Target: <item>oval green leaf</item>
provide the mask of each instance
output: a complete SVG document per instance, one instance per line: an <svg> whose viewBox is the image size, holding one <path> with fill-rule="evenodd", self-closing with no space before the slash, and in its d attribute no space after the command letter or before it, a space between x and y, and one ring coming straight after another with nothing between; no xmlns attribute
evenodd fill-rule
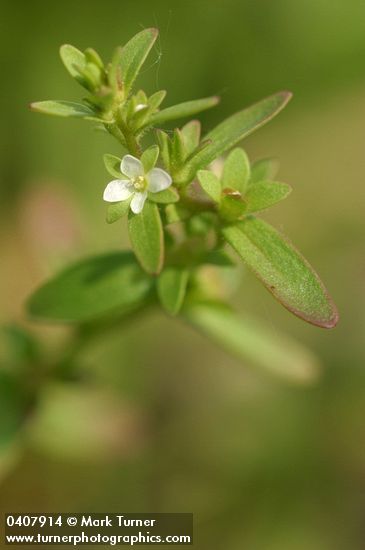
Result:
<svg viewBox="0 0 365 550"><path fill-rule="evenodd" d="M143 165L143 166L145 173L148 173L155 165L158 159L159 153L159 149L158 145L153 145L144 151L140 159Z"/></svg>
<svg viewBox="0 0 365 550"><path fill-rule="evenodd" d="M162 268L164 257L164 242L163 229L159 211L157 205L147 201L146 202L141 213L137 214L129 213L128 224L129 234L133 250L140 264L145 271L150 274L159 274Z"/></svg>
<svg viewBox="0 0 365 550"><path fill-rule="evenodd" d="M283 183L262 181L257 183L249 188L245 196L245 200L247 201L247 208L246 212L249 213L260 211L265 209L283 200L291 193L292 189L290 185Z"/></svg>
<svg viewBox="0 0 365 550"><path fill-rule="evenodd" d="M60 49L60 56L63 63L70 75L82 85L85 86L85 80L80 73L80 71L84 70L87 62L84 53L79 50L75 47L69 44L63 44Z"/></svg>
<svg viewBox="0 0 365 550"><path fill-rule="evenodd" d="M166 311L172 315L176 315L181 309L185 296L189 275L187 270L182 269L175 267L170 267L163 270L163 271L159 276L157 282L157 292L161 304Z"/></svg>
<svg viewBox="0 0 365 550"><path fill-rule="evenodd" d="M187 154L190 155L198 146L200 141L201 127L201 123L197 120L193 120L188 123L182 127L181 131L183 136L185 147Z"/></svg>
<svg viewBox="0 0 365 550"><path fill-rule="evenodd" d="M108 206L106 220L108 224L109 224L113 223L121 218L126 215L129 209L131 198L130 198L123 201L117 203L113 203Z"/></svg>
<svg viewBox="0 0 365 550"><path fill-rule="evenodd" d="M179 197L178 193L174 188L170 187L162 191L155 193L149 193L148 197L150 201L157 203L166 204L174 203L179 201Z"/></svg>
<svg viewBox="0 0 365 550"><path fill-rule="evenodd" d="M219 180L215 174L207 170L202 170L198 172L198 179L201 186L204 191L215 203L219 203L221 199L221 184Z"/></svg>
<svg viewBox="0 0 365 550"><path fill-rule="evenodd" d="M241 148L237 148L230 152L230 153L225 161L223 170L222 181L223 188L231 188L237 190L243 195L245 194L250 177L250 165L248 157L245 151Z"/></svg>
<svg viewBox="0 0 365 550"><path fill-rule="evenodd" d="M104 164L106 169L110 175L114 177L119 179L123 179L120 168L121 163L121 159L118 157L114 155L110 154L104 154L103 157Z"/></svg>
<svg viewBox="0 0 365 550"><path fill-rule="evenodd" d="M48 321L71 322L80 323L113 313L126 313L142 304L146 298L151 288L151 282L140 268L130 251L107 254L86 259L70 267L41 287L32 295L27 304L27 310L32 316Z"/></svg>
<svg viewBox="0 0 365 550"><path fill-rule="evenodd" d="M137 34L123 47L120 58L121 74L124 85L125 94L128 95L135 80L156 39L158 35L158 30L154 28L150 28L144 30Z"/></svg>
<svg viewBox="0 0 365 550"><path fill-rule="evenodd" d="M32 111L39 112L45 114L58 116L65 117L89 117L95 115L94 111L90 108L83 104L72 102L66 101L62 101L46 100L48 101L34 102L30 104L30 108Z"/></svg>
<svg viewBox="0 0 365 550"><path fill-rule="evenodd" d="M148 121L148 125L159 125L168 121L188 117L196 114L200 112L211 108L217 105L220 99L217 95L211 97L185 102L169 107L158 112L151 116Z"/></svg>
<svg viewBox="0 0 365 550"><path fill-rule="evenodd" d="M301 255L282 235L266 222L252 216L243 221L223 229L223 234L228 243L232 246L252 271L263 283L270 292L291 312L308 322L324 328L331 328L335 326L338 320L338 313L333 302L320 279L305 259Z"/></svg>
<svg viewBox="0 0 365 550"><path fill-rule="evenodd" d="M288 336L281 333L250 318L241 318L227 306L213 302L189 304L184 307L183 316L195 327L229 352L243 361L248 362L273 374L297 383L306 383L311 382L318 376L320 365L316 356L309 350Z"/></svg>

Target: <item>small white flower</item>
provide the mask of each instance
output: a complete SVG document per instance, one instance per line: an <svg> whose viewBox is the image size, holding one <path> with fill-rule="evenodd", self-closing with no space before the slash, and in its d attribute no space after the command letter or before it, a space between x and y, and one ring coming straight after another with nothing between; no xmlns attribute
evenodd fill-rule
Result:
<svg viewBox="0 0 365 550"><path fill-rule="evenodd" d="M110 182L107 186L104 192L103 199L107 202L118 202L126 200L132 196L130 207L134 214L139 214L142 210L147 197L147 192L157 193L168 188L172 182L171 176L166 172L159 168L153 168L146 175L142 162L131 155L125 155L122 160L120 166L121 172L129 179L117 179Z"/></svg>

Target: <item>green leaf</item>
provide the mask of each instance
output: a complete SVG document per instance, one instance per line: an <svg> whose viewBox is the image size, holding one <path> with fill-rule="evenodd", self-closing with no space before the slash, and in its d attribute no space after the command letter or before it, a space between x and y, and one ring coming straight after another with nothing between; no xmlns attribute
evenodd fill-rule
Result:
<svg viewBox="0 0 365 550"><path fill-rule="evenodd" d="M156 136L158 140L160 147L161 156L163 161L163 163L166 169L169 170L170 166L170 154L169 149L170 139L167 133L161 130L157 130L156 132Z"/></svg>
<svg viewBox="0 0 365 550"><path fill-rule="evenodd" d="M222 194L219 213L221 218L227 222L232 222L236 220L242 216L246 211L247 206L245 200L241 198L241 194L238 191L229 189L224 189Z"/></svg>
<svg viewBox="0 0 365 550"><path fill-rule="evenodd" d="M166 90L160 90L151 95L148 99L148 105L152 111L156 110L160 105L163 101L166 96Z"/></svg>
<svg viewBox="0 0 365 550"><path fill-rule="evenodd" d="M154 28L150 28L144 30L137 34L123 47L121 55L121 66L123 83L126 96L128 95L135 80L156 39L158 35L158 30Z"/></svg>
<svg viewBox="0 0 365 550"><path fill-rule="evenodd" d="M122 47L119 46L114 52L113 55L112 60L108 69L108 81L110 85L115 91L121 88L122 86L121 62L122 56Z"/></svg>
<svg viewBox="0 0 365 550"><path fill-rule="evenodd" d="M206 303L187 304L184 308L183 316L195 327L229 352L246 363L246 361L271 373L280 376L297 383L308 383L317 377L320 365L316 356L309 350L288 336L280 334L276 328L263 325L250 318L241 318L227 306L217 303L210 302Z"/></svg>
<svg viewBox="0 0 365 550"><path fill-rule="evenodd" d="M149 125L159 125L168 121L174 120L191 116L195 114L213 107L218 104L219 100L218 96L211 97L185 102L172 106L162 110L151 116L148 122Z"/></svg>
<svg viewBox="0 0 365 550"><path fill-rule="evenodd" d="M48 101L34 102L29 105L32 111L38 112L46 114L64 117L86 117L95 115L94 111L85 105L78 103L66 101L56 101L50 100Z"/></svg>
<svg viewBox="0 0 365 550"><path fill-rule="evenodd" d="M121 159L111 154L104 154L103 157L104 164L106 169L110 175L119 179L123 177L121 173L120 167L121 163Z"/></svg>
<svg viewBox="0 0 365 550"><path fill-rule="evenodd" d="M114 222L118 220L124 216L128 213L129 205L130 207L131 198L128 199L120 202L110 204L108 207L107 212L106 220L108 224L114 223Z"/></svg>
<svg viewBox="0 0 365 550"><path fill-rule="evenodd" d="M39 360L40 352L39 346L37 341L33 335L22 327L15 324L9 324L2 327L0 331L1 342L0 351L4 347L6 350L3 357L1 353L0 363L13 367L17 367L34 363Z"/></svg>
<svg viewBox="0 0 365 550"><path fill-rule="evenodd" d="M162 191L155 193L149 193L148 198L152 202L164 204L175 203L179 201L179 194L174 188L170 187Z"/></svg>
<svg viewBox="0 0 365 550"><path fill-rule="evenodd" d="M150 274L158 274L162 269L164 257L164 243L162 223L157 205L150 202L147 200L141 213L136 215L130 212L128 221L129 235L133 249L138 260L145 271Z"/></svg>
<svg viewBox="0 0 365 550"><path fill-rule="evenodd" d="M244 150L240 148L232 150L225 161L223 170L222 183L223 188L231 188L237 190L243 195L245 194L250 177L250 165L248 157Z"/></svg>
<svg viewBox="0 0 365 550"><path fill-rule="evenodd" d="M49 321L72 322L80 323L113 313L127 313L139 306L145 301L151 289L150 279L141 270L132 253L127 251L107 254L86 259L68 268L37 290L28 301L27 310L32 316Z"/></svg>
<svg viewBox="0 0 365 550"><path fill-rule="evenodd" d="M211 172L207 170L200 170L197 175L201 186L205 192L215 203L219 203L221 198L221 184L217 176Z"/></svg>
<svg viewBox="0 0 365 550"><path fill-rule="evenodd" d="M247 203L247 208L246 213L256 212L267 208L286 198L291 193L292 189L290 185L283 183L263 181L257 183L249 188L245 196L245 199Z"/></svg>
<svg viewBox="0 0 365 550"><path fill-rule="evenodd" d="M159 154L159 147L156 145L152 145L152 146L145 150L142 155L140 159L143 165L145 173L148 173L155 165L157 161Z"/></svg>
<svg viewBox="0 0 365 550"><path fill-rule="evenodd" d="M319 278L309 264L289 242L271 226L262 220L250 216L242 222L223 229L223 234L226 239L253 272L263 283L270 292L290 311L299 317L315 325L326 328L331 328L335 326L338 320L338 314L336 308Z"/></svg>
<svg viewBox="0 0 365 550"><path fill-rule="evenodd" d="M201 123L197 120L193 120L183 126L181 130L183 137L187 154L189 155L198 147L200 139L201 127Z"/></svg>
<svg viewBox="0 0 365 550"><path fill-rule="evenodd" d="M84 78L81 73L86 67L87 62L84 54L79 50L73 46L69 44L65 44L60 47L60 56L63 63L69 74L83 86L87 86Z"/></svg>
<svg viewBox="0 0 365 550"><path fill-rule="evenodd" d="M161 304L167 312L172 315L176 315L182 307L186 291L189 275L188 271L174 267L170 267L163 270L159 276L157 282L157 291Z"/></svg>
<svg viewBox="0 0 365 550"><path fill-rule="evenodd" d="M179 129L175 129L170 143L170 165L172 170L178 169L181 165L182 166L186 157L186 152L185 145L181 131Z"/></svg>
<svg viewBox="0 0 365 550"><path fill-rule="evenodd" d="M86 61L93 64L97 67L102 71L104 70L104 64L99 54L94 49L90 47L86 49L84 53Z"/></svg>
<svg viewBox="0 0 365 550"><path fill-rule="evenodd" d="M261 159L253 163L251 167L251 175L250 184L259 182L264 181L273 180L277 174L279 166L279 162L275 159L269 158Z"/></svg>
<svg viewBox="0 0 365 550"><path fill-rule="evenodd" d="M233 115L221 123L204 137L212 142L197 154L193 156L180 175L181 181L190 181L194 176L197 170L205 167L216 158L235 145L254 131L268 122L282 110L291 98L291 93L284 91L267 98Z"/></svg>
<svg viewBox="0 0 365 550"><path fill-rule="evenodd" d="M28 400L21 385L19 380L8 371L0 369L0 452L9 445L16 435L25 420L27 410L29 405Z"/></svg>

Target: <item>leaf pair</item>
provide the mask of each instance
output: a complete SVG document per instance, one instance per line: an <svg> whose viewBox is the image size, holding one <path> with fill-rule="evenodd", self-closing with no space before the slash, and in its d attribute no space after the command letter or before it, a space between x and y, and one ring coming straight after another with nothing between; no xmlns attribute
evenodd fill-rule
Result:
<svg viewBox="0 0 365 550"><path fill-rule="evenodd" d="M244 150L240 148L235 148L228 156L224 163L223 171L221 180L213 173L207 170L202 170L198 171L198 179L204 191L217 206L222 219L227 222L232 222L244 215L263 210L286 198L291 191L291 187L287 184L270 181L256 181L251 178L251 169L249 160ZM261 164L261 173L256 169L254 176L255 178L266 173L270 173L271 165L267 159L264 165Z"/></svg>

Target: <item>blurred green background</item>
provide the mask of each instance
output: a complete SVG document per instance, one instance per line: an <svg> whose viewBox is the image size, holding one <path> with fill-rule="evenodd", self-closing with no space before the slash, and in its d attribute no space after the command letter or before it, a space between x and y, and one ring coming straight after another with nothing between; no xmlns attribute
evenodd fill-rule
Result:
<svg viewBox="0 0 365 550"><path fill-rule="evenodd" d="M88 123L33 114L26 109L30 101L46 99L77 99L83 93L66 73L58 57L59 45L68 42L82 49L93 45L107 60L113 49L144 27L157 26L161 35L139 81L150 92L163 88L168 90L166 105L215 93L223 96L220 107L201 116L206 129L233 112L282 88L294 91L294 100L278 118L246 140L244 145L251 158L276 155L281 161L279 179L292 184L295 193L265 216L292 239L320 273L339 307L341 319L336 330L326 331L304 324L279 306L250 274L245 274L236 300L242 310L262 319L273 331L284 330L315 350L326 368L318 383L309 387L293 386L234 360L177 320L172 322L161 314L151 314L140 322L93 343L82 356L87 380L82 384L59 384L43 389L39 408L13 443L2 447L0 458L0 511L128 511L194 511L197 549L293 550L363 550L365 529L365 293L364 278L365 130L365 4L363 0L250 0L125 1L121 0L44 2L2 0L0 51L2 81L0 163L1 323L18 322L27 327L22 304L34 287L69 261L91 253L128 246L123 226L107 226L101 193L108 180L102 161L103 152L120 153L110 137L92 130ZM50 350L65 347L68 335L66 329L27 324Z"/></svg>

